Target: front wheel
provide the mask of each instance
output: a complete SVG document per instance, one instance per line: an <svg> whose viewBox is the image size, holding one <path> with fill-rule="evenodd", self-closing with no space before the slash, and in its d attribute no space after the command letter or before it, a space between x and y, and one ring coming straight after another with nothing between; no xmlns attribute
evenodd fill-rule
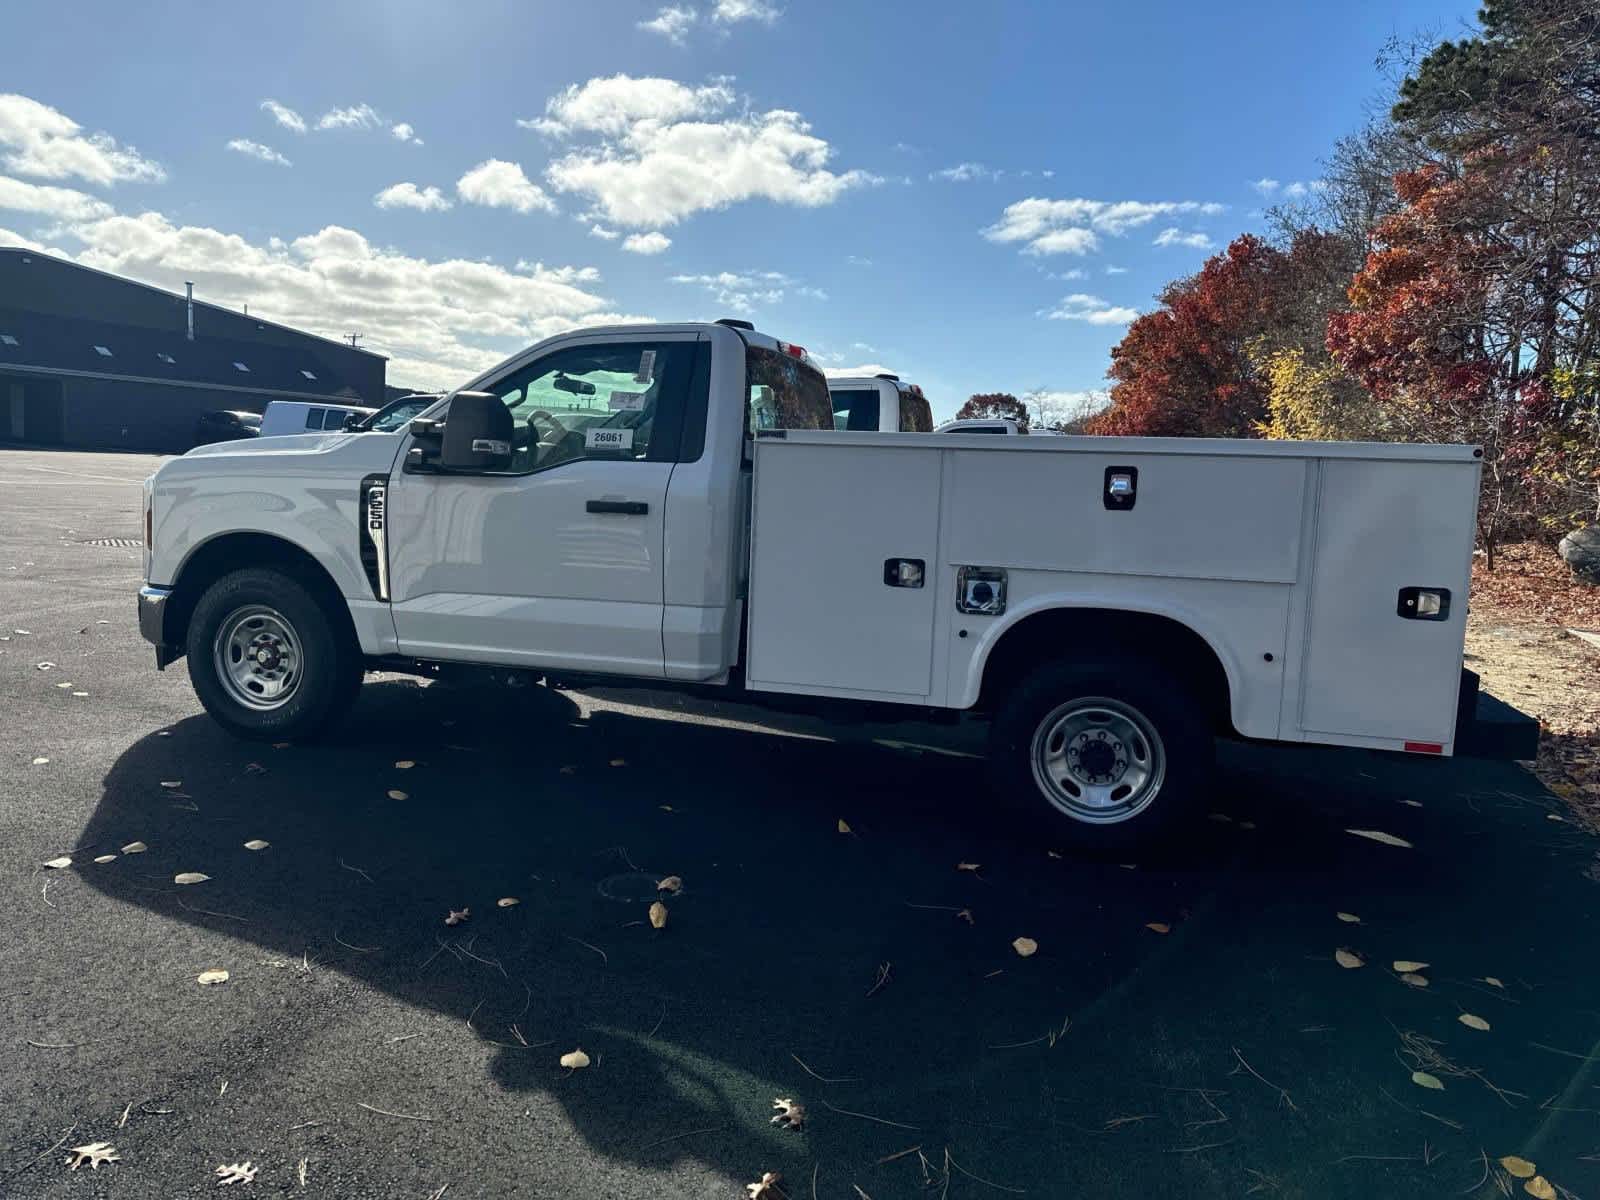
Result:
<svg viewBox="0 0 1600 1200"><path fill-rule="evenodd" d="M1083 849L1119 850L1163 841L1194 819L1209 789L1214 759L1213 735L1205 709L1189 687L1155 662L1133 658L1045 664L1020 681L999 709L991 731L990 770L1001 798L1019 803L1056 836Z"/></svg>
<svg viewBox="0 0 1600 1200"><path fill-rule="evenodd" d="M199 599L189 624L187 654L192 684L207 713L236 736L259 740L307 740L326 733L348 712L361 682L363 665L352 633L298 577L275 568L252 568L232 572L213 583Z"/></svg>

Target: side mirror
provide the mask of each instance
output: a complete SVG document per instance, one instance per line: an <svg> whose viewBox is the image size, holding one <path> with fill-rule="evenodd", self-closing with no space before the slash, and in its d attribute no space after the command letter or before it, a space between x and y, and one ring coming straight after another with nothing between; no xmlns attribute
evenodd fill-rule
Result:
<svg viewBox="0 0 1600 1200"><path fill-rule="evenodd" d="M345 431L352 431L359 428L364 418L361 414L353 413L346 416L341 427Z"/></svg>
<svg viewBox="0 0 1600 1200"><path fill-rule="evenodd" d="M458 392L453 396L444 425L438 463L442 470L466 473L507 470L512 463L514 422L510 412L498 395L480 392Z"/></svg>

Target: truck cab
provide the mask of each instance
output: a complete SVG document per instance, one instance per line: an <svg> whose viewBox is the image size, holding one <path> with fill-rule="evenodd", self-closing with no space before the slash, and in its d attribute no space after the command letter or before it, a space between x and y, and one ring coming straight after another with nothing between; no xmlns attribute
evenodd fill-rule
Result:
<svg viewBox="0 0 1600 1200"><path fill-rule="evenodd" d="M928 432L934 430L931 408L920 386L903 382L896 374L884 373L871 376L842 376L829 378L828 385L833 411L833 427L837 430L899 432Z"/></svg>

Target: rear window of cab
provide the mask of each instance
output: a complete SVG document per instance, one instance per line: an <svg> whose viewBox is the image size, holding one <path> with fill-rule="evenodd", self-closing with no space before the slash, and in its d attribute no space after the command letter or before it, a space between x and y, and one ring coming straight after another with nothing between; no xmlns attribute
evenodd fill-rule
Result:
<svg viewBox="0 0 1600 1200"><path fill-rule="evenodd" d="M746 418L748 433L769 429L834 429L834 412L825 377L812 365L799 358L763 347L746 344L746 380L748 396Z"/></svg>

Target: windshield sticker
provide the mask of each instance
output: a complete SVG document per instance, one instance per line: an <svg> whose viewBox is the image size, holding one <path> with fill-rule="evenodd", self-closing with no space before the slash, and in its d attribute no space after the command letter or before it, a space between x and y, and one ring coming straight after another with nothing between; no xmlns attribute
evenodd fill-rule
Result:
<svg viewBox="0 0 1600 1200"><path fill-rule="evenodd" d="M609 395L609 408L614 411L639 411L644 408L647 394L642 392L611 391Z"/></svg>
<svg viewBox="0 0 1600 1200"><path fill-rule="evenodd" d="M633 445L633 429L629 428L588 427L585 431L585 446L589 449L614 450L631 450Z"/></svg>
<svg viewBox="0 0 1600 1200"><path fill-rule="evenodd" d="M634 378L634 382L649 382L653 377L656 354L655 349L647 349L642 352L639 366Z"/></svg>

